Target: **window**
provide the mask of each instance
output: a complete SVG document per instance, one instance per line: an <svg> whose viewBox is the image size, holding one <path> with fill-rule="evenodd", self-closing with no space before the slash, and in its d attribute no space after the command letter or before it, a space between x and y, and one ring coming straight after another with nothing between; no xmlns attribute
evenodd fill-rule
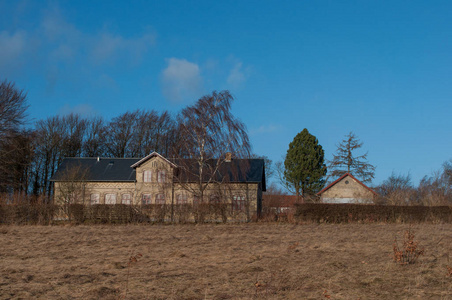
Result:
<svg viewBox="0 0 452 300"><path fill-rule="evenodd" d="M211 194L210 197L210 204L219 204L220 202L220 198L218 194Z"/></svg>
<svg viewBox="0 0 452 300"><path fill-rule="evenodd" d="M176 198L176 204L179 205L183 204L187 204L187 195L183 193L179 194L178 194Z"/></svg>
<svg viewBox="0 0 452 300"><path fill-rule="evenodd" d="M90 202L92 205L97 204L99 204L99 198L100 198L98 193L94 193L96 194L91 194L90 197Z"/></svg>
<svg viewBox="0 0 452 300"><path fill-rule="evenodd" d="M158 173L158 183L165 183L166 181L166 171L164 170L160 170Z"/></svg>
<svg viewBox="0 0 452 300"><path fill-rule="evenodd" d="M109 194L105 194L105 204L110 205L116 204L116 194L112 193L107 193Z"/></svg>
<svg viewBox="0 0 452 300"><path fill-rule="evenodd" d="M196 195L193 195L193 205L195 206L199 205L201 201L200 202L200 197Z"/></svg>
<svg viewBox="0 0 452 300"><path fill-rule="evenodd" d="M151 194L143 194L142 197L142 204L145 205L151 204Z"/></svg>
<svg viewBox="0 0 452 300"><path fill-rule="evenodd" d="M152 182L152 174L151 170L145 170L143 173L143 181L146 182Z"/></svg>
<svg viewBox="0 0 452 300"><path fill-rule="evenodd" d="M76 196L75 192L71 192L73 193L69 193L65 198L65 202L69 204L73 204L76 203Z"/></svg>
<svg viewBox="0 0 452 300"><path fill-rule="evenodd" d="M157 194L155 200L155 204L165 204L165 195L163 194Z"/></svg>
<svg viewBox="0 0 452 300"><path fill-rule="evenodd" d="M126 194L122 194L122 204L130 205L131 203L131 194L129 193L124 193Z"/></svg>
<svg viewBox="0 0 452 300"><path fill-rule="evenodd" d="M234 195L232 201L232 210L235 211L240 211L244 210L245 206L245 197L241 195Z"/></svg>

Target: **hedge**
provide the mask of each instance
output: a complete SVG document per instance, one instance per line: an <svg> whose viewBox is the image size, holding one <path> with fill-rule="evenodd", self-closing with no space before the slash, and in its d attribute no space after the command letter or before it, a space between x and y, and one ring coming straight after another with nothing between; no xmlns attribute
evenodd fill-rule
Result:
<svg viewBox="0 0 452 300"><path fill-rule="evenodd" d="M295 204L295 218L300 221L334 223L359 222L389 222L408 223L431 222L441 222L452 223L452 206L398 206L376 205L348 204L331 204L309 203Z"/></svg>

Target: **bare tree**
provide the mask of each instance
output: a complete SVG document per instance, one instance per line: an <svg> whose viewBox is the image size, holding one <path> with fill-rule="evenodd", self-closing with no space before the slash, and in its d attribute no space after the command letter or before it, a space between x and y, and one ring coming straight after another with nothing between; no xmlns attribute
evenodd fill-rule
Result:
<svg viewBox="0 0 452 300"><path fill-rule="evenodd" d="M249 157L250 153L250 145L245 125L239 120L235 118L230 110L232 103L234 99L228 90L219 92L214 91L212 94L204 96L197 101L194 105L186 107L182 111L178 117L178 128L180 140L178 144L179 148L174 152L178 154L177 158L185 158L177 160L179 168L179 176L176 177L181 185L197 197L201 203L205 203L205 192L208 186L215 183L220 183L227 179L225 176L221 176L220 171L221 166L224 165L226 153L230 152L232 157Z"/></svg>
<svg viewBox="0 0 452 300"><path fill-rule="evenodd" d="M376 200L379 204L398 205L405 205L416 204L416 191L412 184L410 174L404 175L392 173L390 177L383 181L381 185L376 188L380 198Z"/></svg>
<svg viewBox="0 0 452 300"><path fill-rule="evenodd" d="M44 120L41 120L36 123L36 139L34 144L35 150L35 160L33 164L34 180L33 187L33 191L36 195L41 194L52 195L52 185L49 180L56 171L56 169L64 157L62 153L65 129L61 117L55 116L57 117L50 117Z"/></svg>
<svg viewBox="0 0 452 300"><path fill-rule="evenodd" d="M434 173L433 176L425 176L421 181L418 188L419 198L420 203L427 205L452 205L452 159L443 164L443 169Z"/></svg>
<svg viewBox="0 0 452 300"><path fill-rule="evenodd" d="M26 113L28 106L26 102L26 94L23 90L19 90L15 87L14 83L8 82L6 80L0 83L0 139L4 138L6 135L12 131L16 131L21 125L23 125L27 116Z"/></svg>
<svg viewBox="0 0 452 300"><path fill-rule="evenodd" d="M87 180L89 176L89 170L79 165L73 165L64 171L59 177L59 182L55 186L55 204L59 205L65 215L71 218L69 211L70 206L74 204L85 204L86 199L86 195L90 195L89 186L87 184Z"/></svg>
<svg viewBox="0 0 452 300"><path fill-rule="evenodd" d="M266 195L287 195L287 191L282 189L282 188L275 183L270 183L266 188L265 196Z"/></svg>
<svg viewBox="0 0 452 300"><path fill-rule="evenodd" d="M31 133L22 129L21 126L25 124L26 112L28 106L26 102L26 96L25 92L16 88L14 84L6 81L0 82L0 192L7 192L11 193L19 191L27 191L27 187L23 185L28 179L28 168L32 154L32 150L30 144Z"/></svg>
<svg viewBox="0 0 452 300"><path fill-rule="evenodd" d="M154 148L153 146L155 133L159 117L157 112L153 111L142 111L140 110L136 112L136 117L135 124L132 130L132 138L130 144L130 157L143 157L151 153Z"/></svg>
<svg viewBox="0 0 452 300"><path fill-rule="evenodd" d="M362 147L363 143L358 139L356 135L350 132L345 138L337 147L336 153L333 155L333 159L328 162L329 177L339 177L346 173L350 173L365 183L371 182L375 175L375 167L367 162L367 151L365 154L356 156L354 152Z"/></svg>
<svg viewBox="0 0 452 300"><path fill-rule="evenodd" d="M62 130L62 150L61 157L77 157L81 156L85 139L85 135L86 131L87 121L80 116L81 115L71 113L71 114L61 117Z"/></svg>
<svg viewBox="0 0 452 300"><path fill-rule="evenodd" d="M89 157L103 156L105 153L105 133L106 129L105 127L104 120L100 117L96 117L86 121L86 137L85 141L83 145L83 152L84 156Z"/></svg>
<svg viewBox="0 0 452 300"><path fill-rule="evenodd" d="M113 119L109 124L106 131L106 147L108 156L117 157L121 158L128 157L128 152L133 139L133 131L136 121L138 117L139 111L133 112L127 112Z"/></svg>
<svg viewBox="0 0 452 300"><path fill-rule="evenodd" d="M0 151L2 159L0 163L0 192L16 193L23 194L28 194L28 190L31 174L31 166L34 156L33 143L34 135L32 131L23 130L19 132L12 132L0 140Z"/></svg>

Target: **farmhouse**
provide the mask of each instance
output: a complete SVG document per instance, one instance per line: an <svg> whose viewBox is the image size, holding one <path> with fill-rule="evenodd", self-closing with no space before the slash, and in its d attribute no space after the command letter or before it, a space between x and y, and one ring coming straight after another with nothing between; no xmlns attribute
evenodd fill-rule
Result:
<svg viewBox="0 0 452 300"><path fill-rule="evenodd" d="M377 195L377 193L368 187L349 173L346 173L316 194L320 197L321 202L326 203L372 203L374 199Z"/></svg>
<svg viewBox="0 0 452 300"><path fill-rule="evenodd" d="M262 192L266 190L264 159L233 159L229 152L224 159L213 159L205 162L201 172L198 161L186 159L168 159L154 152L143 158L65 158L52 178L55 187L54 198L56 202L69 203L76 203L89 205L102 204L148 205L152 204L163 205L181 205L186 204L197 205L203 203L217 204L221 203L227 205L233 213L244 213L250 216L261 213L262 207Z"/></svg>

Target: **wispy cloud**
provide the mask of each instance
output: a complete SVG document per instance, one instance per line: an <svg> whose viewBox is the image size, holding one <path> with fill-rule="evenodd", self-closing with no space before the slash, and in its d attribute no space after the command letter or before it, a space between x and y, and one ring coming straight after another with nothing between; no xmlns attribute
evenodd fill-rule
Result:
<svg viewBox="0 0 452 300"><path fill-rule="evenodd" d="M122 36L113 34L108 32L105 32L98 35L94 40L95 40L91 54L93 59L98 63L104 62L110 59L116 59L122 54L126 53L131 61L135 62L141 59L142 55L155 43L155 36L149 33L143 35L137 38L126 38Z"/></svg>
<svg viewBox="0 0 452 300"><path fill-rule="evenodd" d="M250 135L268 134L272 133L276 133L281 131L283 127L281 126L283 125L273 124L265 124L267 125L262 125L256 128L251 128L250 131Z"/></svg>
<svg viewBox="0 0 452 300"><path fill-rule="evenodd" d="M244 71L242 62L237 62L233 67L231 70L227 79L227 83L235 87L237 87L244 83L246 80L247 76Z"/></svg>
<svg viewBox="0 0 452 300"><path fill-rule="evenodd" d="M10 64L23 54L26 48L27 38L25 31L17 31L13 33L10 33L6 31L0 31L0 67L5 66Z"/></svg>
<svg viewBox="0 0 452 300"><path fill-rule="evenodd" d="M156 37L155 33L147 29L142 33L131 37L115 33L104 28L92 32L76 26L65 19L56 5L45 10L34 29L22 31L12 29L8 31L0 31L0 67L10 73L18 72L25 73L36 71L43 75L46 80L46 89L49 94L62 81L70 82L75 85L86 85L86 82L97 83L97 77L106 72L105 68L99 69L100 65L128 67L133 67L139 64L147 52L155 45ZM84 80L72 80L75 78L84 78ZM83 86L77 87L82 90Z"/></svg>
<svg viewBox="0 0 452 300"><path fill-rule="evenodd" d="M70 104L65 104L64 106L60 107L58 113L61 115L66 115L72 113L78 114L86 117L91 116L95 114L95 111L93 107L89 104L81 104L74 106L68 105Z"/></svg>
<svg viewBox="0 0 452 300"><path fill-rule="evenodd" d="M168 65L162 72L161 78L162 82L162 90L165 97L172 102L176 103L184 101L186 99L198 96L202 89L202 79L199 66L196 63L190 62L184 59L172 58L167 59Z"/></svg>

